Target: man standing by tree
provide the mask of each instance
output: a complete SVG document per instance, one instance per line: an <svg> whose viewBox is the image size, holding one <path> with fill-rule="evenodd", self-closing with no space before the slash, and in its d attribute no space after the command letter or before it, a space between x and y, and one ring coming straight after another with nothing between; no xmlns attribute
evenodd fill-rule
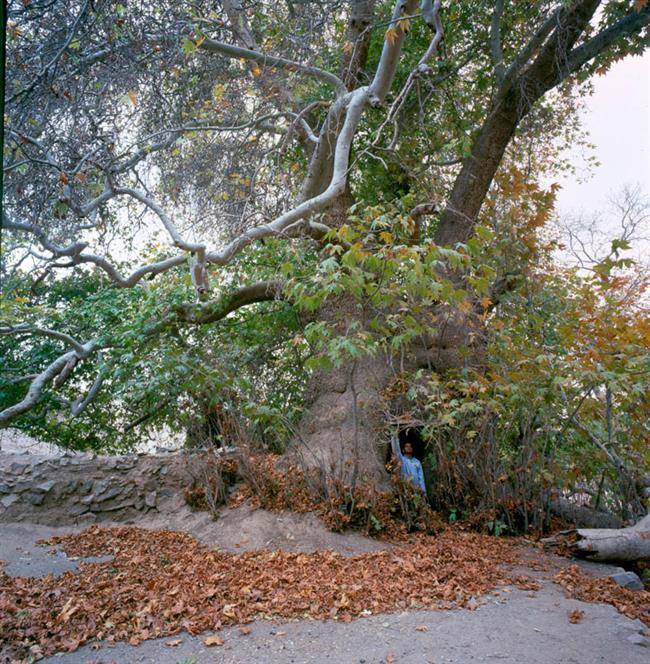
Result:
<svg viewBox="0 0 650 664"><path fill-rule="evenodd" d="M402 475L414 486L420 489L426 495L427 494L423 471L421 463L414 455L413 443L409 439L404 442L402 451L399 441L398 436L394 435L391 440L394 457L400 461L400 470Z"/></svg>

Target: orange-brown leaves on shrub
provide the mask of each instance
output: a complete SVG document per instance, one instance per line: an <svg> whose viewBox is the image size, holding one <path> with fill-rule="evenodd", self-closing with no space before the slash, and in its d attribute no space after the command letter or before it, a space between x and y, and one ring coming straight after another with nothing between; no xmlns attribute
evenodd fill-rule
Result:
<svg viewBox="0 0 650 664"><path fill-rule="evenodd" d="M417 530L430 534L436 533L444 526L444 522L428 505L424 496L407 481L396 473L391 476L391 491L380 492L368 483L360 482L353 488L338 480L330 479L323 484L315 470L310 474L297 465L289 465L286 469L280 468L281 457L269 454L257 454L239 458L239 474L245 483L228 498L228 506L235 507L249 500L254 506L274 511L288 510L299 513L314 512L320 516L328 528L336 532L348 529L359 530L367 534L384 539L404 539L410 532Z"/></svg>

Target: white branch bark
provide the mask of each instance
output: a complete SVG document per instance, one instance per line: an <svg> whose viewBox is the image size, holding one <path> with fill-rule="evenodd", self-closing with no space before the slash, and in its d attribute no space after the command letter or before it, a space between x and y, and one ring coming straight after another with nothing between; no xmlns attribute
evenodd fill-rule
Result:
<svg viewBox="0 0 650 664"><path fill-rule="evenodd" d="M141 266L125 277L104 257L90 253L82 253L88 243L80 242L73 243L65 247L61 247L49 241L42 229L28 223L9 221L3 213L2 228L8 230L26 232L35 236L46 250L52 253L54 258L65 257L70 257L70 262L64 266L69 267L82 264L92 264L103 270L114 283L123 288L133 287L143 278L148 275L157 275L188 262L188 257L184 254L168 258L164 260Z"/></svg>
<svg viewBox="0 0 650 664"><path fill-rule="evenodd" d="M62 341L79 353L83 353L84 349L82 344L69 335L52 329L33 326L26 324L21 325L5 327L0 328L0 335L5 336L12 335L31 334L45 336Z"/></svg>
<svg viewBox="0 0 650 664"><path fill-rule="evenodd" d="M80 360L85 359L98 349L97 341L91 341L81 344L68 337L77 347L61 355L52 362L39 374L32 381L24 398L19 402L0 411L0 427L7 426L10 421L34 407L41 397L44 389L50 383L57 380L66 371L66 367L75 364ZM69 377L68 372L64 379L57 384L58 388ZM49 337L53 331L47 330Z"/></svg>
<svg viewBox="0 0 650 664"><path fill-rule="evenodd" d="M93 400L101 388L104 380L104 374L99 373L85 397L79 396L71 405L71 414L75 417L82 413L85 409Z"/></svg>
<svg viewBox="0 0 650 664"><path fill-rule="evenodd" d="M224 266L242 249L257 240L284 233L289 227L326 209L344 192L347 181L351 146L363 111L367 103L381 103L390 89L406 34L399 26L399 21L413 12L417 5L417 0L399 0L394 7L392 22L398 26L392 39L385 38L379 65L371 85L347 92L341 79L325 70L206 38L200 43L200 48L232 57L242 58L290 71L306 73L335 86L338 98L331 108L326 126L321 133L315 153L316 161L329 151L325 144L334 143L331 175L325 189L315 195L305 196L311 187L304 187L297 205L270 222L247 230L220 250L207 251L205 245L186 241L166 211L148 195L131 187L109 186L97 197L77 209L78 214L87 215L117 195L127 195L141 202L156 214L169 234L175 246L187 252L196 252L200 261ZM50 243L42 230L30 224L11 223L3 219L3 226L10 229L28 231L37 236L45 248L57 257L69 256L74 264L91 263L104 270L113 281L122 287L134 286L146 274L158 274L186 262L187 256L177 256L152 264L140 267L127 277L123 277L106 259L83 251L87 245L79 242L64 248ZM435 26L436 34L420 63L425 62L433 53L443 35L438 15L440 0L436 0L429 11L427 2L423 2L423 8ZM306 182L317 177L317 169L311 163Z"/></svg>
<svg viewBox="0 0 650 664"><path fill-rule="evenodd" d="M368 100L368 88L360 88L345 96L346 114L342 129L337 138L334 159L334 166L329 185L325 191L301 203L269 223L258 226L243 233L219 251L211 251L207 253L207 262L224 266L241 250L256 240L280 234L295 223L327 208L344 192L347 180L351 145L363 110Z"/></svg>
<svg viewBox="0 0 650 664"><path fill-rule="evenodd" d="M417 0L397 0L390 24L397 26L384 41L380 62L370 86L348 91L340 78L322 69L205 38L199 45L201 49L235 58L242 58L279 69L308 75L334 87L336 96L318 140L302 192L295 206L272 221L247 230L221 249L208 251L203 244L191 243L184 238L167 212L147 194L131 187L117 185L108 178L105 190L99 196L74 210L81 215L87 215L116 196L127 195L149 208L160 220L176 246L185 252L196 253L199 262L225 265L242 249L256 240L281 235L293 236L305 231L311 235L321 237L329 230L327 226L314 221L312 217L332 205L345 190L349 173L351 148L363 112L367 104L382 104L392 84L407 30L398 22L410 16L418 4ZM187 262L187 254L176 256L137 269L125 278L105 258L85 252L87 243L76 242L66 247L60 247L49 241L44 231L33 224L8 221L3 214L2 223L4 228L32 233L54 257L68 256L72 265L91 263L104 270L114 282L123 287L133 286L147 274L159 274ZM33 380L24 399L0 413L0 426L26 411L37 403L47 385L61 376L63 383L77 362L87 357L98 349L96 340L82 344L57 334L56 338L74 344L72 350L60 356ZM271 289L266 285L255 285L242 291L241 298L230 298L227 303L209 316L198 318L196 322L216 320L234 307L262 299L277 298L279 291ZM434 52L443 34L438 15L440 0L432 3L426 0L422 3L424 19L437 31L421 62L426 62ZM86 398L73 402L73 410L81 411L101 387L102 376L98 376ZM303 113L295 117L311 141L315 138L312 131L302 125ZM327 183L321 191L312 184L319 179ZM134 165L127 161L126 170ZM139 159L140 153L131 157Z"/></svg>
<svg viewBox="0 0 650 664"><path fill-rule="evenodd" d="M334 87L339 95L343 94L347 91L343 82L338 76L317 67L306 65L292 60L229 44L208 38L205 38L199 45L199 49L220 54L232 58L251 60L263 66L269 66L291 72L298 72L312 77Z"/></svg>

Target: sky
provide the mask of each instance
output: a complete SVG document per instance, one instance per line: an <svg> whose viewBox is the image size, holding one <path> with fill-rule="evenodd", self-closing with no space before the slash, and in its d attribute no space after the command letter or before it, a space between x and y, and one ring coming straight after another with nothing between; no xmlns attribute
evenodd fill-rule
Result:
<svg viewBox="0 0 650 664"><path fill-rule="evenodd" d="M605 76L596 76L592 79L595 89L594 93L588 100L583 116L584 127L590 132L590 141L596 145L595 155L600 163L590 178L584 168L585 163L579 148L572 149L570 154L574 155L573 163L580 169L576 177L566 177L558 182L563 186L556 201L559 215L596 212L606 207L608 197L620 190L626 185L640 185L646 196L650 195L650 52L646 51L644 56L629 57L614 64Z"/></svg>

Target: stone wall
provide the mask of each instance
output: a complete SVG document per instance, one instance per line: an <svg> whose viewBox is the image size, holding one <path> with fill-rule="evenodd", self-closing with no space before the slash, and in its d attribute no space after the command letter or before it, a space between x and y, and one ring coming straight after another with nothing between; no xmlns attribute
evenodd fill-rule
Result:
<svg viewBox="0 0 650 664"><path fill-rule="evenodd" d="M1 453L0 458L0 522L21 521L62 525L98 521L126 521L148 512L171 512L183 502L182 489L186 481L184 455L175 453L157 454L133 454L121 456L102 456L78 454L59 456Z"/></svg>

